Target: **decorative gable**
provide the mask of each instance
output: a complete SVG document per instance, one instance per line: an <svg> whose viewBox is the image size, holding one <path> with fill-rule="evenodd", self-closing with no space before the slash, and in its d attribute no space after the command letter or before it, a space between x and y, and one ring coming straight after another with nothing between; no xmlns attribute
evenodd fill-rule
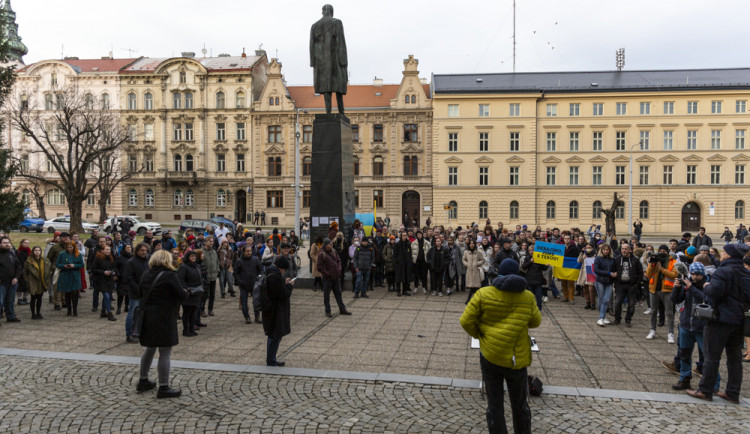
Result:
<svg viewBox="0 0 750 434"><path fill-rule="evenodd" d="M712 162L720 162L725 161L728 159L722 155L716 154L706 159L709 161Z"/></svg>
<svg viewBox="0 0 750 434"><path fill-rule="evenodd" d="M266 148L265 153L268 154L284 154L284 150L283 147L278 144L272 144Z"/></svg>
<svg viewBox="0 0 750 434"><path fill-rule="evenodd" d="M462 160L457 157L453 156L444 161L445 163L452 164L459 164L463 162Z"/></svg>
<svg viewBox="0 0 750 434"><path fill-rule="evenodd" d="M387 147L384 143L380 142L371 143L370 152L375 153L384 153L388 151Z"/></svg>
<svg viewBox="0 0 750 434"><path fill-rule="evenodd" d="M305 153L310 153L312 150L311 144L307 143L309 144L304 144L300 146L300 152Z"/></svg>
<svg viewBox="0 0 750 434"><path fill-rule="evenodd" d="M750 161L750 157L744 154L739 154L734 157L732 157L732 161Z"/></svg>
<svg viewBox="0 0 750 434"><path fill-rule="evenodd" d="M616 163L627 163L631 160L627 157L625 156L619 156L615 158L612 161Z"/></svg>
<svg viewBox="0 0 750 434"><path fill-rule="evenodd" d="M683 161L690 162L699 162L703 160L702 158L697 155L693 154L692 154L688 156L684 158L683 157Z"/></svg>
<svg viewBox="0 0 750 434"><path fill-rule="evenodd" d="M565 160L567 163L574 164L580 164L585 162L585 160L577 156L573 156Z"/></svg>
<svg viewBox="0 0 750 434"><path fill-rule="evenodd" d="M672 155L668 155L659 159L659 161L664 162L669 162L674 163L679 161L680 160L676 157Z"/></svg>
<svg viewBox="0 0 750 434"><path fill-rule="evenodd" d="M401 149L402 154L403 153L420 153L424 150L420 144L412 142L409 142L404 144Z"/></svg>
<svg viewBox="0 0 750 434"><path fill-rule="evenodd" d="M609 160L607 158L600 156L596 156L594 157L589 159L589 162L594 163L605 163Z"/></svg>
<svg viewBox="0 0 750 434"><path fill-rule="evenodd" d="M637 162L655 162L656 160L654 158L647 155L645 155L636 159Z"/></svg>
<svg viewBox="0 0 750 434"><path fill-rule="evenodd" d="M522 158L517 156L513 156L507 159L506 158L506 162L512 164L520 164L525 162L526 161Z"/></svg>
<svg viewBox="0 0 750 434"><path fill-rule="evenodd" d="M557 164L561 162L561 160L553 156L551 156L543 160L543 163L553 164Z"/></svg>
<svg viewBox="0 0 750 434"><path fill-rule="evenodd" d="M488 164L494 163L494 160L486 156L483 156L475 160L475 163Z"/></svg>

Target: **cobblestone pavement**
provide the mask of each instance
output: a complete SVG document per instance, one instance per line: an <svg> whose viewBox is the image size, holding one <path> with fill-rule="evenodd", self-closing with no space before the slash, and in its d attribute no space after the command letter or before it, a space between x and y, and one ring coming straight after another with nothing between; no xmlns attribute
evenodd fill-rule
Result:
<svg viewBox="0 0 750 434"><path fill-rule="evenodd" d="M432 386L409 383L328 379L184 369L172 369L172 385L183 389L183 396L177 399L156 401L154 392L136 394L137 366L113 363L6 356L0 356L0 375L3 392L0 398L0 432L284 432L431 432L464 433L487 432L484 417L485 404L479 389ZM550 395L531 399L534 432L690 432L703 433L744 431L750 421L746 407L722 405L671 403ZM506 404L506 416L511 417Z"/></svg>

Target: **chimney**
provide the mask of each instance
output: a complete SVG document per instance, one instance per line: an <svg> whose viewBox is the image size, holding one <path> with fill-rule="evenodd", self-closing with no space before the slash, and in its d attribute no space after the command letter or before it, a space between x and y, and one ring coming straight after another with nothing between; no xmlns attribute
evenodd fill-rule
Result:
<svg viewBox="0 0 750 434"><path fill-rule="evenodd" d="M190 58L194 58L195 56L195 52L182 52L181 55L183 57Z"/></svg>
<svg viewBox="0 0 750 434"><path fill-rule="evenodd" d="M373 81L373 85L376 86L382 86L383 84L383 79L376 76L375 76Z"/></svg>
<svg viewBox="0 0 750 434"><path fill-rule="evenodd" d="M241 56L244 60L247 56L245 50L245 48L243 47Z"/></svg>
<svg viewBox="0 0 750 434"><path fill-rule="evenodd" d="M425 77L421 77L423 78L420 78L420 82L422 85L426 85L428 83L426 78Z"/></svg>

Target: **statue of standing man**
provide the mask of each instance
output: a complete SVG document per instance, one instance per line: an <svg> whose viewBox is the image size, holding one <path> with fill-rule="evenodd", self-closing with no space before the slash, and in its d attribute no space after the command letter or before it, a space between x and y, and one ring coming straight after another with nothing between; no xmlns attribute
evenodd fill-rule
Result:
<svg viewBox="0 0 750 434"><path fill-rule="evenodd" d="M336 92L338 112L343 115L344 111L343 98L347 91L348 74L347 69L347 52L342 21L333 18L333 7L327 3L322 9L323 17L312 25L310 39L310 57L311 65L314 69L314 89L316 93L323 94L325 100L326 114L331 114L331 93Z"/></svg>

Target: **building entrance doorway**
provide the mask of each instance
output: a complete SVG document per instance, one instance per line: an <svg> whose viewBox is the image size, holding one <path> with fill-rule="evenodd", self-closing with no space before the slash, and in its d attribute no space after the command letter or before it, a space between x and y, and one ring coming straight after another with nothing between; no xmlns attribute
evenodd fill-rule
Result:
<svg viewBox="0 0 750 434"><path fill-rule="evenodd" d="M682 213L681 224L683 232L698 231L701 225L701 213L700 206L695 202L689 202L684 205L682 209Z"/></svg>
<svg viewBox="0 0 750 434"><path fill-rule="evenodd" d="M237 190L235 200L235 217L238 221L242 223L246 223L247 211L247 193L243 190Z"/></svg>
<svg viewBox="0 0 750 434"><path fill-rule="evenodd" d="M419 193L413 190L408 190L402 194L402 223L407 227L419 227L420 223L420 197Z"/></svg>

